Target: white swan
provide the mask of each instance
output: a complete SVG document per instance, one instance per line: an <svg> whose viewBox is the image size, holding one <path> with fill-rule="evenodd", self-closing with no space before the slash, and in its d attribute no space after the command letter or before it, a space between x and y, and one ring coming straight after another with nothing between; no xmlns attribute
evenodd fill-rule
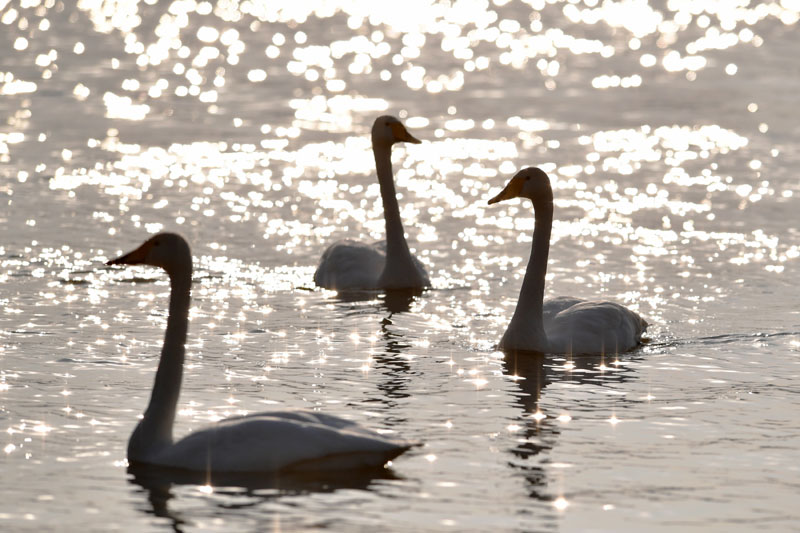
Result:
<svg viewBox="0 0 800 533"><path fill-rule="evenodd" d="M341 468L380 466L408 449L409 444L385 438L352 422L333 416L307 411L274 411L227 419L192 433L177 442L173 441L172 430L181 386L190 301L192 259L189 244L177 234L163 233L151 238L134 251L110 261L108 265L132 265L143 264L163 268L170 277L171 291L165 339L149 405L130 438L127 451L129 462L213 473L246 472L270 472L280 470L327 470Z"/></svg>
<svg viewBox="0 0 800 533"><path fill-rule="evenodd" d="M327 248L314 275L314 281L320 287L339 290L376 289L407 289L428 287L431 283L422 263L412 256L405 238L396 195L391 160L391 148L394 143L401 142L417 143L421 142L410 134L399 120L391 116L380 116L373 123L371 137L384 211L387 240L369 244L347 239L336 242Z"/></svg>
<svg viewBox="0 0 800 533"><path fill-rule="evenodd" d="M553 215L553 194L548 176L540 168L527 168L518 172L500 193L490 200L489 204L512 198L521 197L532 200L535 214L535 225L531 255L523 281L517 306L511 320L498 346L500 350L512 351L516 350L563 354L609 354L627 351L638 345L648 323L636 313L616 303L604 301L587 301L571 297L560 297L543 303L545 282Z"/></svg>

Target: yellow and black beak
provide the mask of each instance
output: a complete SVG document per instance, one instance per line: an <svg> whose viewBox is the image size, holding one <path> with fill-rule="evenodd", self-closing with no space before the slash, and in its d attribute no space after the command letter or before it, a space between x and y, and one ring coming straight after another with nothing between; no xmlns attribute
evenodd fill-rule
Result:
<svg viewBox="0 0 800 533"><path fill-rule="evenodd" d="M407 142L416 144L420 144L422 142L410 134L402 123L398 122L390 124L394 137L399 141Z"/></svg>
<svg viewBox="0 0 800 533"><path fill-rule="evenodd" d="M136 265L144 263L152 244L149 240L143 244L138 248L115 259L110 260L106 262L106 265Z"/></svg>
<svg viewBox="0 0 800 533"><path fill-rule="evenodd" d="M501 201L515 198L519 196L523 188L525 178L513 177L501 192L487 202L489 204L493 204Z"/></svg>

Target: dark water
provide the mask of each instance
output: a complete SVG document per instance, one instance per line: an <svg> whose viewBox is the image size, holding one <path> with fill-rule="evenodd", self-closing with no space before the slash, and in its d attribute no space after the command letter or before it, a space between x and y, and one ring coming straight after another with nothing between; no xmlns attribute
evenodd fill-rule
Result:
<svg viewBox="0 0 800 533"><path fill-rule="evenodd" d="M296 2L30 2L0 2L0 232L0 420L3 425L0 530L295 530L299 529L476 531L587 530L789 530L798 527L800 368L798 182L798 2L597 2L310 3ZM160 230L179 231L192 242L196 266L189 351L177 435L223 416L278 407L316 409L426 444L395 460L390 472L323 480L277 480L252 489L192 483L168 486L126 473L126 440L147 400L165 326L168 286L163 275L151 269L110 270L102 262ZM518 167L539 165L552 176L557 201L547 294L614 299L642 313L651 324L647 346L617 359L508 358L492 350L513 311L530 246L533 218L529 203L485 204ZM396 147L394 168L410 245L429 268L435 289L407 298L375 295L352 302L313 288L312 273L326 244L338 238L382 238L383 220L369 140L370 123L381 113L398 115L424 144Z"/></svg>

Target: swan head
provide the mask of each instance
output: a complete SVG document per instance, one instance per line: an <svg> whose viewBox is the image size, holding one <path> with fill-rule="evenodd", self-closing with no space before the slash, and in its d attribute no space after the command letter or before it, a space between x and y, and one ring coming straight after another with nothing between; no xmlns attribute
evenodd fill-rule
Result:
<svg viewBox="0 0 800 533"><path fill-rule="evenodd" d="M134 250L115 259L108 261L106 265L147 265L162 268L171 276L175 273L191 271L192 265L192 258L189 246L185 239L179 235L172 233L160 233L150 238Z"/></svg>
<svg viewBox="0 0 800 533"><path fill-rule="evenodd" d="M529 167L521 170L512 178L501 192L489 200L487 204L493 204L501 201L519 197L531 199L535 206L548 204L552 205L553 196L549 178L546 173L537 167Z"/></svg>
<svg viewBox="0 0 800 533"><path fill-rule="evenodd" d="M374 123L372 129L372 136L373 144L383 144L389 146L398 142L407 142L417 144L422 142L409 133L406 128L396 117L385 115L377 118Z"/></svg>

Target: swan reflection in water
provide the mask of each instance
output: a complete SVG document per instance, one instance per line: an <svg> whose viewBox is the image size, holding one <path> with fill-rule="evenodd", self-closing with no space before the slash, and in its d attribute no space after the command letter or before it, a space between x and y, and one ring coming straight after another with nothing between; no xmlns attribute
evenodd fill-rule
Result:
<svg viewBox="0 0 800 533"><path fill-rule="evenodd" d="M611 383L619 384L634 378L634 373L628 365L608 365L608 360L594 356L583 356L561 357L526 351L504 351L504 373L513 379L518 390L513 393L512 405L521 408L521 413L510 422L519 427L515 446L508 450L512 456L509 466L520 472L526 481L530 498L551 504L554 500L552 488L548 486L548 470L542 466L547 462L538 455L555 448L565 419L544 411L541 405L544 390L549 384L558 382L603 387ZM636 354L631 354L624 358L626 363L636 359Z"/></svg>
<svg viewBox="0 0 800 533"><path fill-rule="evenodd" d="M272 500L304 494L329 493L344 489L369 490L376 482L399 479L390 468L378 467L351 469L345 473L334 471L321 472L257 473L206 473L142 464L134 464L128 467L129 482L140 487L147 498L146 503L140 510L144 513L169 520L172 529L177 532L183 531L184 526L193 526L191 517L170 508L169 502L175 498L174 489L183 485L197 487L200 494L207 495L214 494L220 497L219 505L223 513L233 508L255 507ZM231 503L234 498L237 503Z"/></svg>
<svg viewBox="0 0 800 533"><path fill-rule="evenodd" d="M392 314L409 312L414 304L424 293L426 289L416 288L408 289L389 289L381 291L371 290L346 290L338 291L334 298L337 303L342 304L340 307L348 307L347 304L369 304L373 307L379 310L385 310Z"/></svg>
<svg viewBox="0 0 800 533"><path fill-rule="evenodd" d="M380 330L369 334L369 357L362 369L374 375L377 389L376 394L368 394L363 401L372 405L379 404L379 410L384 413L383 422L390 427L405 425L407 418L397 416L397 404L410 396L409 385L412 379L417 373L412 363L413 355L408 352L413 348L413 343L406 333L414 334L417 330L415 323L419 322L415 314L407 314L425 291L418 289L407 290L365 291L344 291L337 294L337 311L347 317L361 319L370 325L376 322ZM412 323L407 328L397 324L399 319L404 324ZM377 318L382 314L386 315L381 319Z"/></svg>
<svg viewBox="0 0 800 533"><path fill-rule="evenodd" d="M381 418L388 427L405 427L410 420L401 414L408 411L401 406L413 395L409 389L413 379L419 375L419 371L415 369L411 362L413 358L409 352L413 347L402 331L395 327L392 313L391 313L380 322L380 335L379 340L383 345L383 349L378 349L372 355L377 390L363 401L375 406L380 405L379 410L385 415Z"/></svg>

